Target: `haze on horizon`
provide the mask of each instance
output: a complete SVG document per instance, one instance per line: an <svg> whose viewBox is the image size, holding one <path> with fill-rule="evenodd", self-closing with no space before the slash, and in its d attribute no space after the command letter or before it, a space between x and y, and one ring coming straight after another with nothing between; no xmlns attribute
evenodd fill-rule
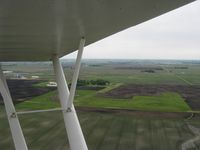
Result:
<svg viewBox="0 0 200 150"><path fill-rule="evenodd" d="M85 47L83 55L83 59L196 59L200 59L200 4L200 0L197 1L177 9L158 17L138 25L130 28L108 37L102 40ZM77 51L73 53L68 55L62 58L76 58Z"/></svg>

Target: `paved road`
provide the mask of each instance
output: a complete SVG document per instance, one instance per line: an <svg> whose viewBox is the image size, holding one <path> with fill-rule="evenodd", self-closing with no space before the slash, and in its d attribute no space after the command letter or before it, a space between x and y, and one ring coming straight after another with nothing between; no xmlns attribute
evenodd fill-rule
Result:
<svg viewBox="0 0 200 150"><path fill-rule="evenodd" d="M182 150L186 150L192 148L194 148L194 150L198 150L196 148L195 142L198 141L200 141L200 129L188 124L189 129L196 135L196 137L187 141L182 144Z"/></svg>

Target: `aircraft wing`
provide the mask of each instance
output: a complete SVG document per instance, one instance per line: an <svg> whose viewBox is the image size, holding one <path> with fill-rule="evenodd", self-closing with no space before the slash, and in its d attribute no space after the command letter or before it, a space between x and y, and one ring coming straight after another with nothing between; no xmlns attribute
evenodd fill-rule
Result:
<svg viewBox="0 0 200 150"><path fill-rule="evenodd" d="M158 16L189 3L195 0L0 0L0 61L47 61L51 59L52 55L56 54L61 57L78 49L79 42L81 37L86 37L86 45L88 45L125 29L136 25Z"/></svg>

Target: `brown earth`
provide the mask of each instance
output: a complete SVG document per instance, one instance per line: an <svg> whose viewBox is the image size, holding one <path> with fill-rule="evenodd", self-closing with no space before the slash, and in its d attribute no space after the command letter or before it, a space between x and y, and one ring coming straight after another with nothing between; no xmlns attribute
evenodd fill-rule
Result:
<svg viewBox="0 0 200 150"><path fill-rule="evenodd" d="M138 85L131 84L127 85L123 85L110 91L106 92L103 96L115 98L118 98L129 99L135 96L141 96L158 95L164 92L176 92L180 94L185 100L188 104L193 110L200 110L200 86L196 86L172 85Z"/></svg>
<svg viewBox="0 0 200 150"><path fill-rule="evenodd" d="M147 111L135 110L131 109L127 109L109 108L104 108L86 107L82 107L78 106L80 107L76 107L76 109L79 113L80 111L85 112L93 112L113 114L122 114L129 115L133 116L137 118L155 118L153 119L158 118L162 119L165 118L178 118L183 119L200 118L200 113L182 112L165 112Z"/></svg>
<svg viewBox="0 0 200 150"><path fill-rule="evenodd" d="M10 92L14 102L18 102L26 100L33 97L41 95L50 91L55 90L55 88L43 87L34 87L33 84L38 84L36 83L45 82L41 80L26 80L10 79L6 81L10 90ZM4 102L3 101L1 94L0 97L0 103Z"/></svg>
<svg viewBox="0 0 200 150"><path fill-rule="evenodd" d="M126 67L122 66L120 67L116 67L113 69L127 70L161 70L162 72L163 68L159 66L158 67L148 66L133 66L135 67L130 66Z"/></svg>

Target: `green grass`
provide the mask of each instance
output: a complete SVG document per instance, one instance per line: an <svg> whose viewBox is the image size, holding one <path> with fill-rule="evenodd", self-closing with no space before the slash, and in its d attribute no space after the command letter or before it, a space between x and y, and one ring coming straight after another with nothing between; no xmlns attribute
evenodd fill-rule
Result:
<svg viewBox="0 0 200 150"><path fill-rule="evenodd" d="M78 91L77 95L75 99L75 105L78 106L94 107L109 108L131 109L143 110L156 111L181 112L188 111L192 110L190 108L181 96L177 93L167 92L168 93L163 93L157 96L136 96L132 99L117 99L102 97L96 94L96 91L84 90L78 90Z"/></svg>
<svg viewBox="0 0 200 150"><path fill-rule="evenodd" d="M52 92L49 92L40 96L35 97L21 103L19 103L16 105L16 109L18 110L25 109L29 110L42 109L46 109L60 107L59 103L56 100L55 102L55 98L56 92L54 91L50 91Z"/></svg>
<svg viewBox="0 0 200 150"><path fill-rule="evenodd" d="M96 95L97 93L96 91L90 90L78 90L78 91L75 98L75 105L78 106L92 107L109 108L133 109L141 110L160 111L176 112L189 111L191 110L188 105L187 105L179 94L175 93L162 93L161 95L155 96L136 96L132 99L119 99L107 98ZM53 99L55 99L55 91L48 93L31 99L22 103L17 104L16 107L17 110L24 109L30 110L43 109L55 108L60 107L59 103Z"/></svg>
<svg viewBox="0 0 200 150"><path fill-rule="evenodd" d="M121 83L116 83L118 84L111 84L105 88L101 90L100 90L96 93L105 93L120 86L124 84Z"/></svg>
<svg viewBox="0 0 200 150"><path fill-rule="evenodd" d="M143 110L152 111L183 112L192 110L190 108L181 96L177 93L168 92L160 94L161 95L151 96L136 96L131 99L121 99L109 98L101 96L99 93L103 94L102 93L115 87L113 84L112 86L105 89L99 91L89 90L77 90L75 98L75 106L89 107L110 108L126 109ZM32 110L44 109L55 108L60 107L59 102L55 100L56 95L56 91L53 91L40 96L38 96L22 103L18 103L16 106L17 110L23 109Z"/></svg>
<svg viewBox="0 0 200 150"><path fill-rule="evenodd" d="M135 108L142 110L148 110L165 111L170 111L174 112L181 111L187 111L191 110L190 108L184 100L179 94L170 92L166 92L156 96L134 96L132 105L133 104Z"/></svg>

